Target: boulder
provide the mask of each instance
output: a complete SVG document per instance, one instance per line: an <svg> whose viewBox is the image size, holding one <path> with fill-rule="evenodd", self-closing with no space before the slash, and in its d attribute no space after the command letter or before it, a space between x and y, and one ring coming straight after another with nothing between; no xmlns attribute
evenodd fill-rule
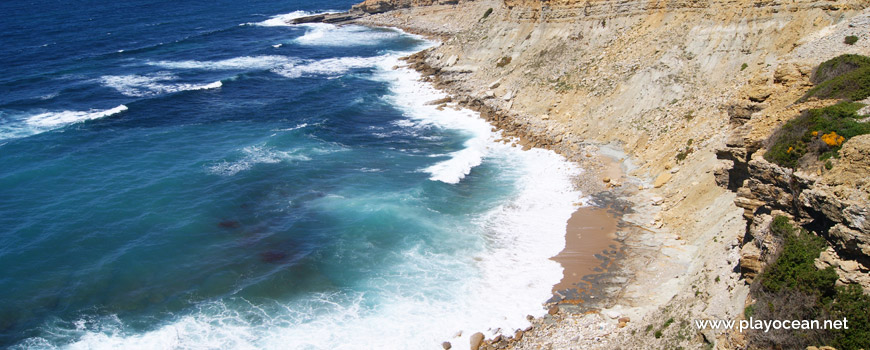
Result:
<svg viewBox="0 0 870 350"><path fill-rule="evenodd" d="M479 350L481 345L482 345L484 339L484 335L482 333L478 332L473 334L472 334L470 338L470 350Z"/></svg>
<svg viewBox="0 0 870 350"><path fill-rule="evenodd" d="M763 102L769 98L773 91L769 88L765 86L757 86L750 88L747 92L747 96L750 101L755 102Z"/></svg>

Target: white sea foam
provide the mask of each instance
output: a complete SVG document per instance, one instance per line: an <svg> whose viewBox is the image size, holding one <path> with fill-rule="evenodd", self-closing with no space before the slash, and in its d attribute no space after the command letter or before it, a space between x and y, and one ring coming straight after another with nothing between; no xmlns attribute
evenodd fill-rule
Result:
<svg viewBox="0 0 870 350"><path fill-rule="evenodd" d="M300 60L292 57L273 55L266 55L264 56L245 56L222 60L210 61L199 61L195 60L177 61L148 61L147 64L170 69L193 69L216 70L240 70L255 69L264 70L273 68L281 65L294 64Z"/></svg>
<svg viewBox="0 0 870 350"><path fill-rule="evenodd" d="M415 80L407 78L410 74L405 71L394 71L389 68L399 63L395 58L379 60L381 79L391 82L392 95L388 97L390 102L402 109L406 115L416 123L408 127L418 127L432 125L447 129L458 129L471 136L465 143L463 149L450 154L450 158L430 166L422 170L431 174L430 179L452 184L458 183L486 158L494 147L501 147L493 141L500 136L491 131L491 126L474 112L469 110L456 110L450 109L438 110L436 106L427 104L427 102L445 97L445 94Z"/></svg>
<svg viewBox="0 0 870 350"><path fill-rule="evenodd" d="M273 16L269 19L261 22L253 23L246 23L249 25L253 25L269 27L282 26L292 26L291 21L294 19L303 17L310 16L317 14L322 14L335 13L340 11L330 11L317 13L313 12L303 11L295 11L290 13Z"/></svg>
<svg viewBox="0 0 870 350"><path fill-rule="evenodd" d="M75 111L48 112L35 115L26 119L26 123L30 125L42 128L51 128L104 117L125 111L129 108L124 105L120 105L111 109L105 110Z"/></svg>
<svg viewBox="0 0 870 350"><path fill-rule="evenodd" d="M477 164L487 160L503 168L505 175L516 178L517 195L466 223L451 220L431 224L451 226L441 232L447 249L439 250L427 245L413 246L395 253L402 261L365 283L363 291L339 290L268 305L240 306L237 299L207 303L187 315L149 332L132 334L121 324L82 330L83 335L68 349L141 349L164 348L195 349L229 348L242 349L438 349L442 341L449 341L459 348L468 345L468 336L479 331L489 336L512 333L527 326L526 315L542 316L545 312L541 304L551 296L550 289L562 277L561 265L549 259L564 247L565 224L582 195L572 188L571 178L581 173L578 168L552 152L539 149L524 151L490 141L498 135L473 111L439 111L425 103L441 96L434 89L417 81L418 73L402 69L395 71L388 68L397 62L394 57L380 62L376 77L390 84L393 94L388 98L414 122L405 125L410 128L433 127L461 130L470 136L465 149L455 152L430 173L434 181L459 180ZM370 194L371 198L323 197L323 205L344 206L343 210L390 210L409 215L405 207L416 194ZM258 147L245 152L244 159L254 153L267 162L275 161L274 150ZM374 248L364 245L346 251L351 254L369 254Z"/></svg>
<svg viewBox="0 0 870 350"><path fill-rule="evenodd" d="M301 129L309 126L309 124L307 123L302 123L295 126L288 128L276 129L271 130L273 131L291 131Z"/></svg>
<svg viewBox="0 0 870 350"><path fill-rule="evenodd" d="M249 146L242 149L241 152L243 156L239 159L234 161L230 161L224 160L207 167L208 172L213 174L225 176L232 176L242 171L250 169L257 164L268 164L277 163L285 161L307 161L312 159L308 156L302 153L301 150L292 150L286 151L260 145L262 146Z"/></svg>
<svg viewBox="0 0 870 350"><path fill-rule="evenodd" d="M383 40L394 39L402 35L400 31L389 29L384 29L372 30L371 28L355 25L335 26L337 25L321 23L302 24L306 29L306 34L293 40L300 45L313 46L368 46L380 44Z"/></svg>
<svg viewBox="0 0 870 350"><path fill-rule="evenodd" d="M333 58L311 61L304 61L304 63L298 65L294 64L288 64L272 69L272 72L288 78L297 78L310 75L338 75L343 74L352 69L371 67L375 65L387 56L376 56L374 57L347 57Z"/></svg>
<svg viewBox="0 0 870 350"><path fill-rule="evenodd" d="M223 85L221 81L204 84L178 83L166 83L178 78L168 73L161 73L147 76L137 75L103 76L98 80L105 86L113 88L125 95L135 97L150 96L181 91L200 90L220 88Z"/></svg>
<svg viewBox="0 0 870 350"><path fill-rule="evenodd" d="M120 105L111 109L101 110L94 109L86 111L62 111L42 112L30 115L18 116L9 116L9 120L0 126L0 139L7 139L25 137L60 128L67 125L105 117L119 113L129 109L124 105Z"/></svg>

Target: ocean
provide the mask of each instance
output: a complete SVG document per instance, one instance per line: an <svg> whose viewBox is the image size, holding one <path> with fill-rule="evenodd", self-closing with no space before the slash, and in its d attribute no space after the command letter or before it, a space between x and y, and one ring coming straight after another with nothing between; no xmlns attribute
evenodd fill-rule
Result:
<svg viewBox="0 0 870 350"><path fill-rule="evenodd" d="M442 341L466 344L472 332L511 334L529 324L525 316L545 314L542 305L562 275L561 265L549 259L565 246L565 223L583 197L570 184L583 171L549 150L524 150L494 141L501 136L474 112L451 107L441 110L426 102L445 97L401 66L400 57L438 44L396 29L322 24L287 25L284 20L309 14L348 9L353 1L260 0L251 2L138 0L120 2L63 0L1 3L3 43L0 52L0 212L0 349L439 349Z"/></svg>

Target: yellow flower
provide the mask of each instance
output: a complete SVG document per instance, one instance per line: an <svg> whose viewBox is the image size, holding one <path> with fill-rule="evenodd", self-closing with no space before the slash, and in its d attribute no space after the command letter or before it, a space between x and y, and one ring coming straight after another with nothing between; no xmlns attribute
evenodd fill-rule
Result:
<svg viewBox="0 0 870 350"><path fill-rule="evenodd" d="M787 153L791 153L794 149L793 147L789 147L787 151Z"/></svg>
<svg viewBox="0 0 870 350"><path fill-rule="evenodd" d="M837 135L836 132L832 131L831 133L826 134L821 137L821 140L827 144L828 146L835 147L839 147L845 140L846 139L842 136Z"/></svg>
<svg viewBox="0 0 870 350"><path fill-rule="evenodd" d="M818 131L813 131L812 134L812 136L818 136Z"/></svg>

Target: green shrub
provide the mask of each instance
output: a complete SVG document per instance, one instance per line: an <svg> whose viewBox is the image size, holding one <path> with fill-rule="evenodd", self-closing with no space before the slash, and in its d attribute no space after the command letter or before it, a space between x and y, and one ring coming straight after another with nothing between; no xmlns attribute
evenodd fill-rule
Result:
<svg viewBox="0 0 870 350"><path fill-rule="evenodd" d="M846 36L844 39L844 43L849 45L853 45L858 41L858 37L853 35L849 36Z"/></svg>
<svg viewBox="0 0 870 350"><path fill-rule="evenodd" d="M836 299L832 305L832 315L834 319L847 319L849 329L844 329L835 331L835 339L834 346L839 349L870 349L870 310L870 296L864 294L862 290L859 286L853 284L846 287L839 287Z"/></svg>
<svg viewBox="0 0 870 350"><path fill-rule="evenodd" d="M771 233L784 238L784 243L778 258L764 273L762 277L762 284L765 289L775 293L784 288L795 289L805 292L818 292L826 296L832 296L835 291L833 286L838 277L831 266L821 271L815 267L814 261L827 245L824 239L802 230L798 230L791 225L785 217L779 216L771 223Z"/></svg>
<svg viewBox="0 0 870 350"><path fill-rule="evenodd" d="M831 267L821 270L815 268L814 261L827 245L822 238L793 226L787 217L777 216L770 225L771 232L784 240L779 256L759 277L752 289L753 296L758 301L744 309L744 316L762 320L787 319L812 320L848 320L848 329L834 330L793 330L749 331L748 338L751 348L805 348L809 345L831 345L839 349L870 349L870 296L864 294L860 286L834 287L837 276Z"/></svg>
<svg viewBox="0 0 870 350"><path fill-rule="evenodd" d="M870 57L849 54L836 57L821 64L816 70L811 80L817 85L808 92L801 100L805 100L810 97L816 97L822 99L834 98L841 99L861 100L870 96Z"/></svg>
<svg viewBox="0 0 870 350"><path fill-rule="evenodd" d="M755 306L753 303L752 305L746 306L744 310L744 317L747 319L751 318L754 314Z"/></svg>
<svg viewBox="0 0 870 350"><path fill-rule="evenodd" d="M843 142L858 135L870 133L870 123L864 123L858 122L857 110L863 107L862 104L844 101L835 105L807 111L797 118L786 123L772 136L768 149L764 156L768 161L790 168L796 168L801 157L810 152L819 154L819 160L825 160L832 156L836 157L842 143L834 144L827 144L823 142L824 136L833 133L842 137Z"/></svg>
<svg viewBox="0 0 870 350"><path fill-rule="evenodd" d="M748 64L747 63L743 63L741 66L740 70L742 71L748 68Z"/></svg>
<svg viewBox="0 0 870 350"><path fill-rule="evenodd" d="M663 335L661 330L657 330L654 334L655 338L658 339L662 337L662 335Z"/></svg>
<svg viewBox="0 0 870 350"><path fill-rule="evenodd" d="M862 67L870 66L870 57L852 54L845 54L826 61L820 64L813 73L810 81L814 84L819 84L825 81L850 72Z"/></svg>
<svg viewBox="0 0 870 350"><path fill-rule="evenodd" d="M490 8L486 10L481 19L485 19L489 17L493 11L493 8Z"/></svg>

